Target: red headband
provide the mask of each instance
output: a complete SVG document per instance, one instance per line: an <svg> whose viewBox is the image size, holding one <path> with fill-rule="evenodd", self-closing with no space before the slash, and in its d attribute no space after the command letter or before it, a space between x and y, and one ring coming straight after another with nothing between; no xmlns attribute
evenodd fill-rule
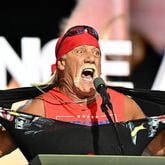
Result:
<svg viewBox="0 0 165 165"><path fill-rule="evenodd" d="M61 41L63 37L63 36L60 37L57 42L55 52L56 52L59 45L60 45L60 47L58 53L57 55L56 53L56 64L57 62L61 57L75 48L82 45L87 45L94 46L99 49L100 49L99 43L98 43L97 39L90 34L86 32L84 32L84 33L72 36L67 36L63 41L61 45ZM52 72L53 74L56 68L56 66L54 63L52 66Z"/></svg>

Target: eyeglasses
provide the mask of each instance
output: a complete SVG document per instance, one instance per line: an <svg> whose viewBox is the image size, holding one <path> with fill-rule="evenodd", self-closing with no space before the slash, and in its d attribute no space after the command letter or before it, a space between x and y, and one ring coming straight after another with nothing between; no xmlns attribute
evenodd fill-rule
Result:
<svg viewBox="0 0 165 165"><path fill-rule="evenodd" d="M91 35L98 40L99 38L97 31L93 28L89 26L85 26L77 25L79 26L75 26L71 28L66 32L61 40L60 44L59 45L56 50L56 55L57 55L60 48L65 39L66 38L70 36L72 36L82 34L85 32L86 32Z"/></svg>

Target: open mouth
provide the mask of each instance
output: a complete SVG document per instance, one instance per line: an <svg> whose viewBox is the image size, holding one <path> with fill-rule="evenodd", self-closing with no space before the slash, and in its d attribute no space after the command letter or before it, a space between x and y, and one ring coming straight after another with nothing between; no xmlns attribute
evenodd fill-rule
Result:
<svg viewBox="0 0 165 165"><path fill-rule="evenodd" d="M82 78L88 81L94 80L93 79L95 70L92 68L86 68L82 70L81 77Z"/></svg>

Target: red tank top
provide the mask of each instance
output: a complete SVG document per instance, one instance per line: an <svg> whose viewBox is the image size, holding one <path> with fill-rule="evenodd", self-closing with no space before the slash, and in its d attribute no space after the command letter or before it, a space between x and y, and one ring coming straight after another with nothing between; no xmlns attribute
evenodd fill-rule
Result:
<svg viewBox="0 0 165 165"><path fill-rule="evenodd" d="M79 103L74 103L72 99L67 96L57 88L53 88L46 93L42 95L43 101L44 101L45 115L48 118L50 118L58 120L65 121L77 124L86 125L90 126L93 125L98 124L100 124L98 125L110 123L109 122L104 112L103 113L100 107L102 100L101 96L98 97L96 101L86 105ZM116 121L119 122L124 120L124 95L118 92L111 89L107 89L107 90L110 95L114 113ZM112 112L111 110L108 110L111 117L113 120Z"/></svg>

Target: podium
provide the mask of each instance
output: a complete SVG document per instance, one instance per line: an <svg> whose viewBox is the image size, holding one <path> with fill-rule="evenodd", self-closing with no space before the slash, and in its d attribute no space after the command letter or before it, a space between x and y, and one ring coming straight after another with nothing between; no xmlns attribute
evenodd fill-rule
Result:
<svg viewBox="0 0 165 165"><path fill-rule="evenodd" d="M164 165L165 163L165 157L157 156L130 156L104 155L67 155L45 154L41 154L37 156L30 162L30 164L28 165L133 165L140 165L138 164L145 165Z"/></svg>

